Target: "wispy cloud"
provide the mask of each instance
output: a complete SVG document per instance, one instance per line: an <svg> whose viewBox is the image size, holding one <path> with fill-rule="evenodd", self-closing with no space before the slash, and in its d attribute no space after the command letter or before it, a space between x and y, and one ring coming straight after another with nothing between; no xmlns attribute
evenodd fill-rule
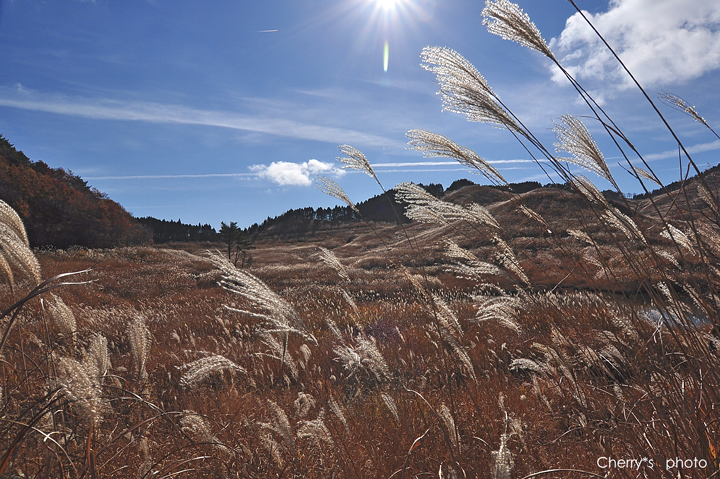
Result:
<svg viewBox="0 0 720 479"><path fill-rule="evenodd" d="M85 180L127 180L150 179L171 179L194 178L232 177L238 177L243 178L256 177L257 173L228 173L226 174L187 174L165 175L139 175L117 176L106 176L84 177Z"/></svg>
<svg viewBox="0 0 720 479"><path fill-rule="evenodd" d="M306 162L297 163L281 161L277 162L273 162L269 165L252 165L250 168L258 177L267 179L282 186L294 185L299 186L310 186L312 183L312 176L323 173L327 174L342 175L344 171L336 168L333 164L312 159Z"/></svg>
<svg viewBox="0 0 720 479"><path fill-rule="evenodd" d="M458 161L438 161L434 162L403 162L381 163L374 163L370 165L374 168L391 167L409 167L418 166L420 167L437 166L459 165ZM499 160L491 161L492 165L499 164L528 163L535 163L535 160L521 159L512 159L510 160Z"/></svg>
<svg viewBox="0 0 720 479"><path fill-rule="evenodd" d="M612 0L608 12L595 14L585 13L613 47L641 83L647 86L676 84L697 78L709 71L720 68L720 3L716 1L700 0ZM578 13L567 19L566 26L559 38L553 39L550 47L565 55L563 62L576 77L581 78L615 81L621 88L630 86L630 80ZM558 81L565 83L565 78L558 70L553 77Z"/></svg>
<svg viewBox="0 0 720 479"><path fill-rule="evenodd" d="M720 149L720 140L716 140L712 142L697 144L686 148L689 154L693 154L716 150ZM658 153L644 155L645 160L652 161L672 158L674 157L678 157L678 149L674 149Z"/></svg>
<svg viewBox="0 0 720 479"><path fill-rule="evenodd" d="M358 173L353 171L348 171L337 168L334 164L312 159L306 162L297 163L280 161L271 163L270 165L258 164L248 167L252 172L246 173L179 174L147 175L91 176L82 177L86 180L142 180L165 179L233 178L248 179L260 178L269 180L281 186L311 186L313 176L319 174L329 174L337 176L341 176L347 173ZM463 167L454 161L440 161L436 162L403 162L375 163L370 166L380 169L384 173L412 173L435 172L448 172L452 171L467 172L468 168ZM491 162L495 165L537 163L533 160L517 159L510 160L499 160ZM517 168L499 166L500 169L519 169ZM448 166L456 166L456 168L441 168ZM547 160L539 160L543 163Z"/></svg>
<svg viewBox="0 0 720 479"><path fill-rule="evenodd" d="M354 130L332 127L282 118L275 118L224 111L205 110L151 102L135 102L106 99L94 99L56 95L39 94L29 90L18 84L13 88L0 88L0 107L7 107L102 120L136 121L211 126L335 144L351 143L372 146L382 146L395 145L397 141L373 134Z"/></svg>

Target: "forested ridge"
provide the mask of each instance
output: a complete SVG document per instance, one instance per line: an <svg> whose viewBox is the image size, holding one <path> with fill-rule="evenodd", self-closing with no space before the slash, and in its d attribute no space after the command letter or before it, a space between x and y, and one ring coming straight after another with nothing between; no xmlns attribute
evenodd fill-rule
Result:
<svg viewBox="0 0 720 479"><path fill-rule="evenodd" d="M30 243L34 247L47 247L66 248L73 245L97 248L149 242L152 234L143 227L120 205L95 188L91 188L83 179L61 168L52 168L42 161L32 161L22 151L18 150L0 134L0 198L17 211L25 225Z"/></svg>

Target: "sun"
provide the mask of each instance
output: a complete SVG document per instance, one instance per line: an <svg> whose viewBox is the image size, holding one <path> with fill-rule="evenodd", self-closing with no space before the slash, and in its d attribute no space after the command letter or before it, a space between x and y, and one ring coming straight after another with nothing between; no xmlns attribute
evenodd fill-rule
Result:
<svg viewBox="0 0 720 479"><path fill-rule="evenodd" d="M393 9L401 0L376 0L376 4L380 7L387 10Z"/></svg>

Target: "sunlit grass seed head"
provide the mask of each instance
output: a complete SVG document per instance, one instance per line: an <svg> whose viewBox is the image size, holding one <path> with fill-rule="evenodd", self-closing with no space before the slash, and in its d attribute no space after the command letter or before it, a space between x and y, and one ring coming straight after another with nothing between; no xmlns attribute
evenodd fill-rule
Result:
<svg viewBox="0 0 720 479"><path fill-rule="evenodd" d="M465 115L468 121L488 123L498 127L503 127L527 137L527 132L521 127L507 110L502 106L485 79L470 62L453 50L442 47L425 47L420 55L423 61L422 67L436 74L445 111L446 110Z"/></svg>
<svg viewBox="0 0 720 479"><path fill-rule="evenodd" d="M25 228L23 223L17 212L4 201L0 200L0 223L1 223L9 227L14 231L16 235L25 245L29 247L29 243Z"/></svg>
<svg viewBox="0 0 720 479"><path fill-rule="evenodd" d="M358 209L345 192L338 184L329 178L320 176L314 180L314 185L318 190L343 202L359 215L360 213Z"/></svg>
<svg viewBox="0 0 720 479"><path fill-rule="evenodd" d="M219 282L223 288L248 300L253 308L259 311L254 311L225 306L228 310L247 315L262 320L264 324L266 333L297 333L317 345L317 340L310 332L294 308L285 300L272 290L260 279L246 271L237 268L223 256L219 254L211 254L210 258L213 263L223 274L223 279Z"/></svg>
<svg viewBox="0 0 720 479"><path fill-rule="evenodd" d="M245 369L239 366L232 361L220 355L211 355L180 366L180 369L184 371L180 379L180 386L186 388L195 388L214 373L220 373L224 371L246 373Z"/></svg>
<svg viewBox="0 0 720 479"><path fill-rule="evenodd" d="M483 207L474 203L466 206L462 206L452 203L439 200L429 193L423 188L412 183L401 183L395 187L396 198L409 204L406 209L406 215L409 219L425 223L438 224L448 224L454 221L462 220L471 223L486 225L499 229L499 225L492 215Z"/></svg>
<svg viewBox="0 0 720 479"><path fill-rule="evenodd" d="M423 152L424 157L429 158L438 157L442 157L454 159L460 163L476 170L494 183L507 184L507 182L497 169L496 169L472 150L456 143L442 135L423 130L409 130L405 135L410 139L409 148Z"/></svg>
<svg viewBox="0 0 720 479"><path fill-rule="evenodd" d="M378 182L379 181L373 169L364 154L355 148L349 145L340 145L339 147L341 153L346 156L337 157L337 160L344 164L343 169L348 169L360 171L372 177Z"/></svg>
<svg viewBox="0 0 720 479"><path fill-rule="evenodd" d="M556 134L558 141L555 145L558 151L564 151L570 153L574 157L558 160L564 160L582 167L602 177L611 182L613 179L602 153L588 130L581 120L570 115L563 115L553 129Z"/></svg>
<svg viewBox="0 0 720 479"><path fill-rule="evenodd" d="M2 264L0 265L12 286L14 285L14 278L10 267L14 267L18 269L28 278L37 285L41 280L41 269L38 261L34 254L27 244L25 240L19 236L14 228L4 222L0 222L0 254L3 258Z"/></svg>
<svg viewBox="0 0 720 479"><path fill-rule="evenodd" d="M696 121L709 128L709 126L705 119L698 113L695 107L688 104L685 100L678 96L671 93L663 92L658 93L658 98L664 103L672 108L682 112L692 117Z"/></svg>
<svg viewBox="0 0 720 479"><path fill-rule="evenodd" d="M526 47L536 50L551 59L556 60L547 43L536 26L518 5L507 0L487 0L486 5L482 12L483 20L483 24L487 26L489 32L499 36L504 39L514 41Z"/></svg>
<svg viewBox="0 0 720 479"><path fill-rule="evenodd" d="M293 431L285 411L275 402L271 400L266 401L272 412L273 416L271 422L264 423L259 421L258 425L266 430L274 432L280 436L283 446L291 453L294 458L297 454L297 445Z"/></svg>
<svg viewBox="0 0 720 479"><path fill-rule="evenodd" d="M326 248L322 247L319 247L320 251L319 256L323 263L335 270L338 275L345 281L350 281L350 278L346 269L340 262L334 253Z"/></svg>
<svg viewBox="0 0 720 479"><path fill-rule="evenodd" d="M102 334L95 334L90 341L87 352L87 360L96 371L98 377L103 377L112 366L108 352L108 341Z"/></svg>
<svg viewBox="0 0 720 479"><path fill-rule="evenodd" d="M598 188L587 178L581 175L577 175L571 179L571 183L576 190L590 203L605 209L610 209L610 206L607 200Z"/></svg>
<svg viewBox="0 0 720 479"><path fill-rule="evenodd" d="M57 326L61 334L66 338L67 338L74 344L77 331L77 324L75 316L71 309L65 304L61 298L51 294L51 299L45 303L51 319Z"/></svg>
<svg viewBox="0 0 720 479"><path fill-rule="evenodd" d="M96 426L101 420L106 404L102 398L99 383L95 368L88 368L87 365L71 358L61 357L55 361L57 373L56 385L76 409L84 420Z"/></svg>
<svg viewBox="0 0 720 479"><path fill-rule="evenodd" d="M139 380L146 380L148 376L145 365L149 356L151 341L151 334L146 324L145 318L138 314L133 321L128 325L127 332L127 337L130 344L136 375Z"/></svg>
<svg viewBox="0 0 720 479"><path fill-rule="evenodd" d="M332 447L334 444L331 434L324 422L324 410L321 410L318 416L315 420L307 420L298 422L297 433L297 438L309 440L314 450L318 451L322 451L324 446L328 447Z"/></svg>

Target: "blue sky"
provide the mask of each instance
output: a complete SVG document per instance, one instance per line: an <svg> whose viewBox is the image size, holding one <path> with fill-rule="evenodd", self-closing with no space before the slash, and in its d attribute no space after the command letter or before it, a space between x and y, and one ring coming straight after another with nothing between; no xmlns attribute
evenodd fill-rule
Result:
<svg viewBox="0 0 720 479"><path fill-rule="evenodd" d="M313 188L312 179L320 173L337 181L355 202L380 193L376 183L364 174L338 171L337 145L349 144L365 153L386 188L403 181L449 184L457 178L483 179L448 161L423 158L419 152L407 150L405 132L423 128L447 136L493 163L509 181L549 180L508 133L443 110L433 75L421 68L419 54L424 46L445 46L455 49L478 68L501 98L549 147L553 146L552 124L563 114L587 115L572 89L540 54L488 33L481 20L482 2L465 0L221 0L210 2L179 0L0 0L0 132L32 159L71 170L137 215L219 225L220 221L236 221L244 227L292 208L335 205L336 201ZM720 127L720 2L697 0L578 0L652 95L664 89L684 97L713 126ZM531 16L555 54L604 105L666 183L678 179L677 149L655 115L564 0L520 1L520 6ZM685 115L665 108L665 113L701 167L717 165L720 141ZM618 154L593 123L588 123L623 189L636 193L639 188L618 165ZM387 42L387 71L383 58Z"/></svg>

